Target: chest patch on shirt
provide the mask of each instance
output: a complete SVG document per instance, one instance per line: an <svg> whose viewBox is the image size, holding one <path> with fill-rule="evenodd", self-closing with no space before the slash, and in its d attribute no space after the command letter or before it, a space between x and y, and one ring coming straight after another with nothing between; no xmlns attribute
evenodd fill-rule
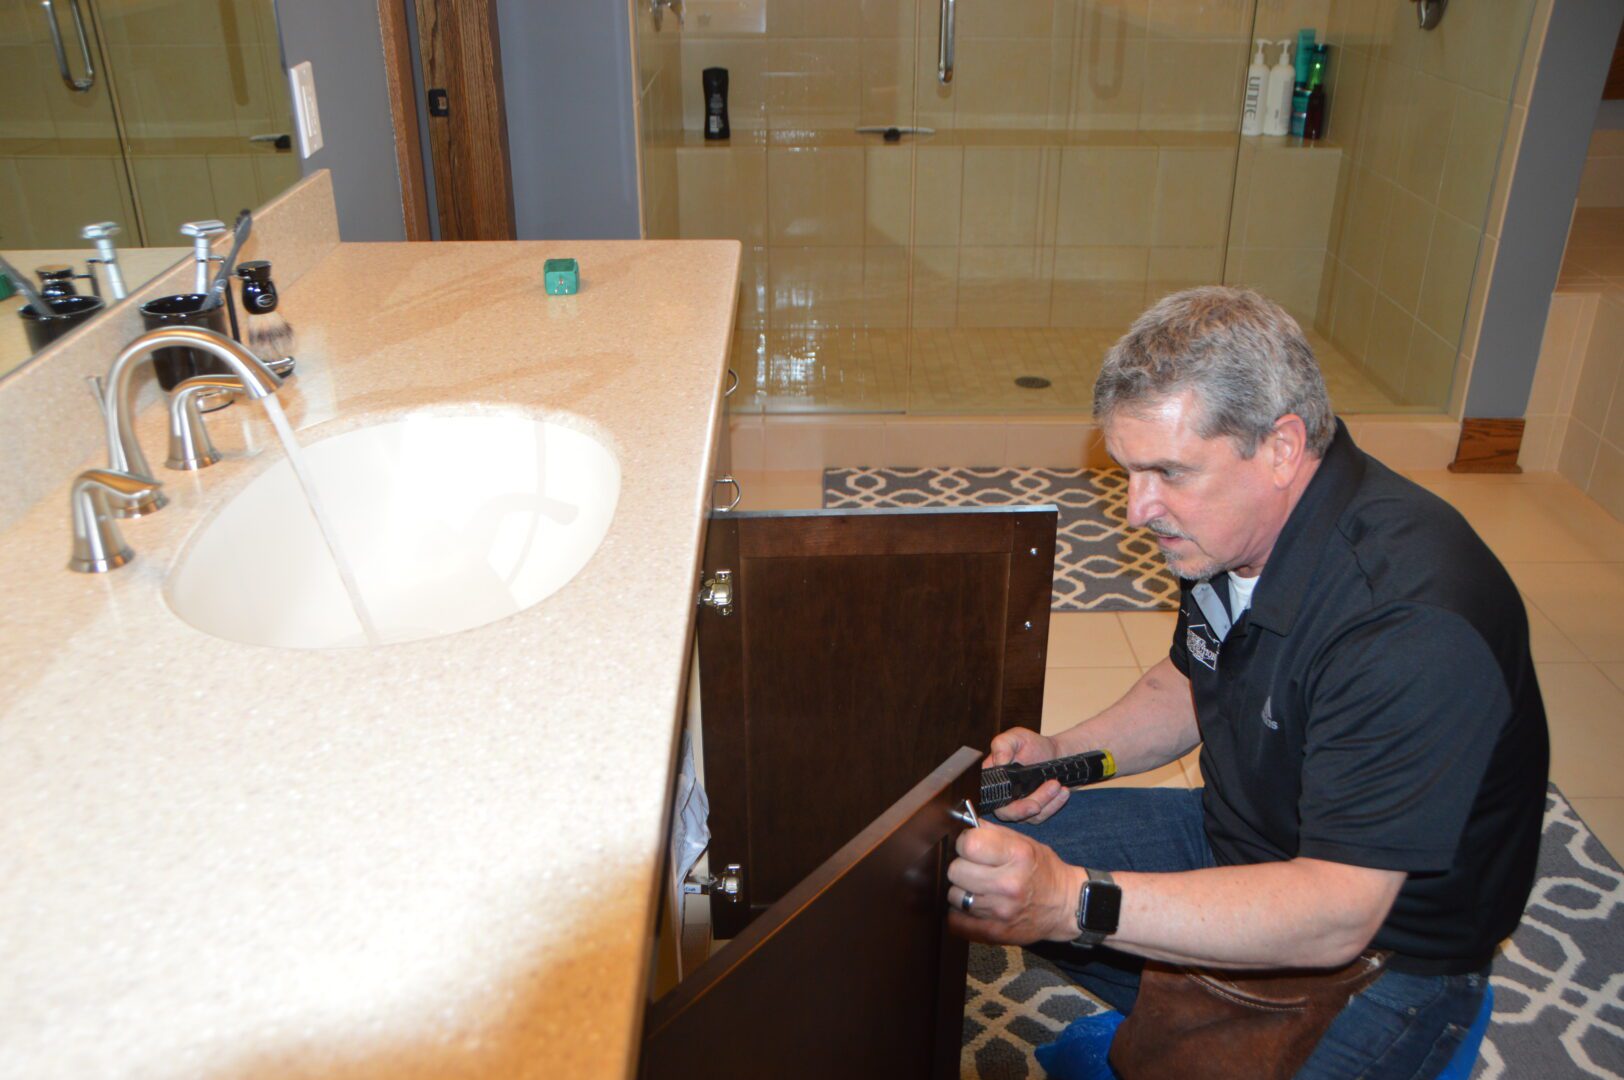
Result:
<svg viewBox="0 0 1624 1080"><path fill-rule="evenodd" d="M1216 671L1218 656L1218 639L1211 635L1206 624L1189 624L1187 628L1186 649L1190 656L1211 670Z"/></svg>

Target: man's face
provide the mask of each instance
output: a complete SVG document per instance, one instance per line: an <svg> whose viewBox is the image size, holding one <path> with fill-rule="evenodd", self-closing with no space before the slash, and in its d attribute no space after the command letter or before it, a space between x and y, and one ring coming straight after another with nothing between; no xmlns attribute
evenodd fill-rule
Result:
<svg viewBox="0 0 1624 1080"><path fill-rule="evenodd" d="M1142 409L1117 411L1104 426L1109 454L1129 473L1128 525L1150 529L1156 536L1166 563L1181 577L1204 580L1231 568L1248 577L1259 573L1291 508L1280 487L1268 439L1251 458L1242 457L1230 437L1202 438L1197 429L1202 412L1191 391L1154 401Z"/></svg>

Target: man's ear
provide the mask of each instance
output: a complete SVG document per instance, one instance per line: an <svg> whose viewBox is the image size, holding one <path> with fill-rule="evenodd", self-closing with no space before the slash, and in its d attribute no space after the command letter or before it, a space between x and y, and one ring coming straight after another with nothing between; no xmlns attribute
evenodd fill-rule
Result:
<svg viewBox="0 0 1624 1080"><path fill-rule="evenodd" d="M1269 462L1276 486L1283 489L1290 486L1306 463L1307 455L1307 435L1305 422L1295 414L1286 414L1275 421L1273 429L1265 440L1265 451L1270 455Z"/></svg>

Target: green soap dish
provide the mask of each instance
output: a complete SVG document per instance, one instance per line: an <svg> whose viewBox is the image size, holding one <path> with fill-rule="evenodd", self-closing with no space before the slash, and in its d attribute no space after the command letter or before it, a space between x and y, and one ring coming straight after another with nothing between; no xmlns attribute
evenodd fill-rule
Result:
<svg viewBox="0 0 1624 1080"><path fill-rule="evenodd" d="M548 295L573 295L579 291L579 270L577 261L572 258L555 258L544 261L544 280L545 290Z"/></svg>

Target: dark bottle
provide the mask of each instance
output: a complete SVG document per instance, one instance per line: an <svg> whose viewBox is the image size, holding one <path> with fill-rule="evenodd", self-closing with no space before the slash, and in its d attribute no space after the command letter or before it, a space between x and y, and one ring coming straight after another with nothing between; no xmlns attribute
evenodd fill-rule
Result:
<svg viewBox="0 0 1624 1080"><path fill-rule="evenodd" d="M266 362L290 358L296 353L296 341L292 328L277 311L278 293L271 275L272 266L268 261L256 260L239 263L236 272L242 282L242 304L245 314L244 345Z"/></svg>
<svg viewBox="0 0 1624 1080"><path fill-rule="evenodd" d="M239 263L235 271L242 280L242 305L247 315L266 314L276 311L278 296L274 282L270 278L271 264L267 261L256 260Z"/></svg>
<svg viewBox="0 0 1624 1080"><path fill-rule="evenodd" d="M1309 92L1304 121L1303 136L1304 140L1318 140L1323 137L1326 99L1323 86L1316 86Z"/></svg>
<svg viewBox="0 0 1624 1080"><path fill-rule="evenodd" d="M704 136L706 140L723 140L731 138L727 104L729 78L727 68L711 67L702 70L702 84L704 92L706 113Z"/></svg>
<svg viewBox="0 0 1624 1080"><path fill-rule="evenodd" d="M1302 135L1305 140L1317 140L1324 137L1326 117L1326 97L1324 82L1328 60L1328 47L1322 44L1314 47L1311 54L1308 90Z"/></svg>

